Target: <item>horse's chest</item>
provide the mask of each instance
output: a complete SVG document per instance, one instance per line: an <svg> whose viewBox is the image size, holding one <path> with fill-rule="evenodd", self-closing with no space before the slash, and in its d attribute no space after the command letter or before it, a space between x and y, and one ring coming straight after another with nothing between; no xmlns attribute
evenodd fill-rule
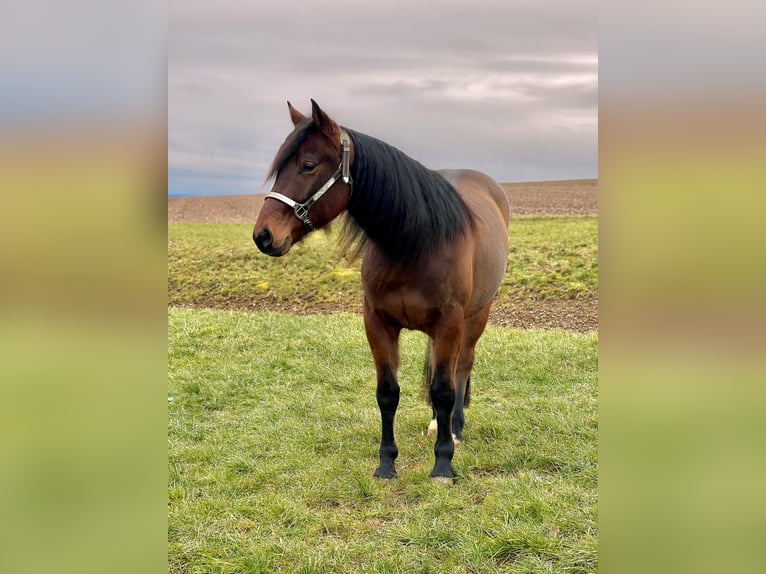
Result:
<svg viewBox="0 0 766 574"><path fill-rule="evenodd" d="M387 316L393 321L406 328L420 330L428 332L431 327L447 309L456 306L464 308L469 302L472 280L468 259L456 257L452 250L448 253L439 252L430 257L413 264L391 264L373 246L365 255L362 266L362 282L366 300L372 309Z"/></svg>
<svg viewBox="0 0 766 574"><path fill-rule="evenodd" d="M396 275L374 281L363 281L364 292L368 303L376 312L381 313L404 328L428 332L447 308L457 303L459 298L452 282L421 276L410 280Z"/></svg>

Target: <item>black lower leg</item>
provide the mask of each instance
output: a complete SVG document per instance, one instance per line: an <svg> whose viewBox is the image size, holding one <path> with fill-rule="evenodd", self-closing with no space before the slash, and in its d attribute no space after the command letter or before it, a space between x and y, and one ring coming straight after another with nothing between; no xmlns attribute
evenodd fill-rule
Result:
<svg viewBox="0 0 766 574"><path fill-rule="evenodd" d="M398 450L394 436L394 419L400 396L400 389L393 372L390 366L385 366L378 382L376 396L381 415L382 435L379 453L380 457L380 464L374 473L375 477L388 479L396 477L394 462L398 455Z"/></svg>
<svg viewBox="0 0 766 574"><path fill-rule="evenodd" d="M455 391L446 370L442 368L436 368L430 391L432 403L435 411L438 428L436 441L434 449L435 457L435 465L430 477L451 478L455 477L450 463L454 453L454 443L451 428L452 413L455 402Z"/></svg>

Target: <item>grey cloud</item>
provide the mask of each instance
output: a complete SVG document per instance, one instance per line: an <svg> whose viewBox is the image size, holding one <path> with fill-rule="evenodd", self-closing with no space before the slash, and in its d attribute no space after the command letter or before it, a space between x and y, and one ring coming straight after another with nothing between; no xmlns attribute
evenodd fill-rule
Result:
<svg viewBox="0 0 766 574"><path fill-rule="evenodd" d="M593 2L408 2L364 3L336 0L319 5L313 2L254 3L177 1L170 5L169 68L169 157L183 166L186 189L193 174L217 173L252 179L254 188L260 186L264 171L290 127L284 100L289 99L306 113L312 96L341 123L388 141L433 167L459 165L481 169L502 180L522 180L532 175L546 179L596 176L597 97L596 9ZM208 181L210 194L230 192L224 177Z"/></svg>

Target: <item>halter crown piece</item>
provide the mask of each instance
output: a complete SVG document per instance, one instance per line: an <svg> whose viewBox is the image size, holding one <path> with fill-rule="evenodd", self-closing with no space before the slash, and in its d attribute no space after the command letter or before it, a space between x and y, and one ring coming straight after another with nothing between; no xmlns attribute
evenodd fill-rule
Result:
<svg viewBox="0 0 766 574"><path fill-rule="evenodd" d="M341 163L331 178L303 203L299 203L281 193L273 192L266 194L265 199L273 198L284 203L292 208L297 218L302 221L305 226L309 231L313 231L314 227L308 217L308 213L311 207L340 179L345 183L349 185L349 196L353 191L353 181L350 174L350 146L349 137L346 132L342 132L341 138L342 154L342 158Z"/></svg>

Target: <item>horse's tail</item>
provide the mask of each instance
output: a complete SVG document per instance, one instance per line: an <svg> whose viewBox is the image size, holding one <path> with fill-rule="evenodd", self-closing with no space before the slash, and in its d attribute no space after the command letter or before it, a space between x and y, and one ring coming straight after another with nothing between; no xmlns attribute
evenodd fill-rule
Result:
<svg viewBox="0 0 766 574"><path fill-rule="evenodd" d="M464 396L463 405L466 408L470 405L470 401L471 381L470 375L469 375L466 381L465 392Z"/></svg>
<svg viewBox="0 0 766 574"><path fill-rule="evenodd" d="M432 404L430 394L430 386L433 375L432 368L432 360L431 360L433 348L433 340L429 337L428 339L424 363L423 390L425 400L429 405Z"/></svg>

